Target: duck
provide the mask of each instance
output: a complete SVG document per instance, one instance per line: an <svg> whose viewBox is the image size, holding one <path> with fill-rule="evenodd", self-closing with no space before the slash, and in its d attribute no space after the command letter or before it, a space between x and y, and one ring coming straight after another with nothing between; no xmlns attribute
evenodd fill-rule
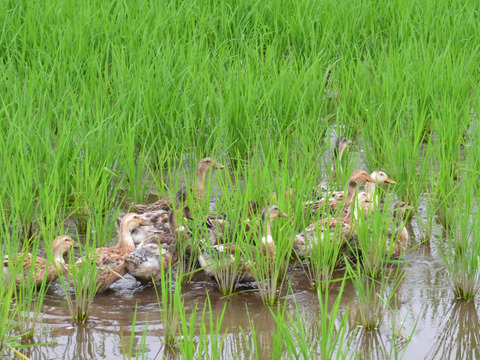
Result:
<svg viewBox="0 0 480 360"><path fill-rule="evenodd" d="M212 158L208 157L200 160L197 165L197 190L198 198L201 198L203 195L204 185L206 174L211 171L214 171L218 169L224 169L224 166L216 163ZM136 204L130 205L140 214L147 212L155 211L160 210L171 210L173 207L173 202L171 198L167 197L159 200L151 204L146 205L140 204ZM183 187L179 189L175 196L175 200L179 203L184 203L186 199L187 193L187 189L184 185Z"/></svg>
<svg viewBox="0 0 480 360"><path fill-rule="evenodd" d="M347 214L342 218L326 218L318 221L307 226L304 232L297 234L294 240L293 248L298 257L301 258L307 257L310 252L312 251L314 244L317 244L319 240L318 235L320 235L320 242L324 241L326 231L329 234L328 239L332 239L338 236L343 239L347 239L350 238L352 231L352 215L356 220L359 216L359 211L362 211L364 204L370 202L370 200L365 190L357 193L357 201L352 200L349 204ZM340 231L336 229L340 227Z"/></svg>
<svg viewBox="0 0 480 360"><path fill-rule="evenodd" d="M411 211L413 207L406 205L406 203L402 201L397 201L393 207L392 215L394 227L393 231L389 231L388 236L387 249L389 249L390 257L395 258L406 252L408 246L409 240L408 233L405 226L404 219L407 212ZM394 247L390 245L393 240L395 243Z"/></svg>
<svg viewBox="0 0 480 360"><path fill-rule="evenodd" d="M313 198L320 198L325 196L328 190L329 184L332 178L336 183L337 179L337 175L336 164L338 159L340 166L341 171L341 159L343 154L352 142L352 141L348 140L343 136L341 136L336 138L333 150L333 156L330 169L331 173L331 179L330 176L328 176L318 184L316 188L312 192Z"/></svg>
<svg viewBox="0 0 480 360"><path fill-rule="evenodd" d="M162 234L169 234L173 232L170 216L171 210L167 210L159 209L161 210L151 211L141 214L139 214L142 219L146 220L148 225L142 225L132 230L132 238L134 242L135 246L137 246L141 243L150 238ZM122 215L117 218L117 232L120 237L121 229L120 225L124 215Z"/></svg>
<svg viewBox="0 0 480 360"><path fill-rule="evenodd" d="M142 283L157 282L161 279L162 268L167 269L169 265L175 262L177 258L177 224L173 210L169 211L170 230L160 233L152 234L138 245L133 251L129 253L125 259L126 271Z"/></svg>
<svg viewBox="0 0 480 360"><path fill-rule="evenodd" d="M323 198L314 202L306 202L304 210L306 216L316 216L319 210L327 209L330 214L336 214L340 209L345 196L343 191L335 191L332 196L327 199L326 197ZM366 182L373 183L374 181L366 171L360 170L353 173L349 179L347 193L343 206L343 214L346 215L354 197L358 185Z"/></svg>
<svg viewBox="0 0 480 360"><path fill-rule="evenodd" d="M78 244L68 235L57 236L53 241L52 246L53 256L55 264L52 263L46 259L38 256L34 257L31 253L24 254L20 253L14 255L12 260L7 256L6 256L3 263L4 267L8 267L10 262L22 262L22 266L24 270L24 277L28 278L33 275L32 281L37 287L41 286L42 282L50 283L57 279L60 275L68 270L64 256L73 248L78 248ZM18 276L16 280L17 287L26 282Z"/></svg>
<svg viewBox="0 0 480 360"><path fill-rule="evenodd" d="M96 257L95 261L97 266L100 270L97 281L98 286L97 293L102 293L109 289L109 287L127 272L125 264L125 257L136 248L132 236L132 231L142 225L150 225L149 221L143 218L139 214L133 213L128 213L123 218L120 225L120 237L116 246L110 247L97 248L95 252ZM85 260L84 258L78 260L77 264Z"/></svg>
<svg viewBox="0 0 480 360"><path fill-rule="evenodd" d="M375 170L369 175L375 182L371 182L366 185L366 190L368 195L371 200L369 203L365 204L365 208L368 213L372 213L376 209L377 209L380 203L380 194L376 190L377 185L384 184L391 184L393 185L397 183L390 178L384 171L379 170Z"/></svg>
<svg viewBox="0 0 480 360"><path fill-rule="evenodd" d="M199 261L200 265L208 276L215 280L216 278L216 273L227 272L226 268L235 266L235 251L250 251L247 249L238 249L234 243L220 244L211 247L209 242L204 241L199 252ZM277 205L269 205L262 210L262 219L266 233L261 232L260 241L262 245L263 252L265 256L274 256L275 252L275 246L271 230L272 222L277 218L287 218L288 216L279 209ZM249 264L245 259L241 259L237 265L239 270L236 281L237 283L250 282L255 280L250 268L256 264ZM255 250L252 246L251 250L255 255Z"/></svg>

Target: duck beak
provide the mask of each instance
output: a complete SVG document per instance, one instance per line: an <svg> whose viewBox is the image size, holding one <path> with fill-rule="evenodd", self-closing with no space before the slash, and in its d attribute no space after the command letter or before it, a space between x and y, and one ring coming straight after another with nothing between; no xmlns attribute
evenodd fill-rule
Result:
<svg viewBox="0 0 480 360"><path fill-rule="evenodd" d="M72 245L73 248L79 248L79 244L78 243L74 241Z"/></svg>
<svg viewBox="0 0 480 360"><path fill-rule="evenodd" d="M281 211L279 211L278 216L279 217L288 218L288 215L286 214Z"/></svg>
<svg viewBox="0 0 480 360"><path fill-rule="evenodd" d="M224 167L226 166L219 164L217 165L218 169L222 170L226 168Z"/></svg>
<svg viewBox="0 0 480 360"><path fill-rule="evenodd" d="M369 197L367 196L365 200L366 203L370 203L371 201Z"/></svg>
<svg viewBox="0 0 480 360"><path fill-rule="evenodd" d="M385 183L391 184L395 184L397 183L393 180L389 178L388 177L385 181Z"/></svg>
<svg viewBox="0 0 480 360"><path fill-rule="evenodd" d="M375 182L375 181L376 180L372 179L369 175L366 180L366 182L376 183Z"/></svg>

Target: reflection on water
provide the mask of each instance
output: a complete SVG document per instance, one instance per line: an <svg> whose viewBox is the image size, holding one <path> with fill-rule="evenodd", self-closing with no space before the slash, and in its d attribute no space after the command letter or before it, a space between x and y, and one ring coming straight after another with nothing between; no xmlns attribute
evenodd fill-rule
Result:
<svg viewBox="0 0 480 360"><path fill-rule="evenodd" d="M413 335L413 340L405 349L405 359L480 359L480 326L478 316L478 303L452 302L453 295L447 280L447 273L434 245L423 241L419 227L414 217L407 227L411 240L413 250L404 257L407 262L406 275L397 291L396 315L388 314L378 331L369 332L357 327L358 323L355 319L355 291L348 281L344 291L340 312L344 313L346 307L350 305L349 334L353 340L351 352L363 359L379 359L390 358L392 343L392 315L398 324L405 319L400 331L408 336L413 330L417 318L418 323ZM142 286L129 277L116 284L117 289L95 297L90 320L87 326L81 327L72 325L61 286L52 285L43 305L43 324L40 330L49 330L39 333L36 342L50 342L51 344L21 350L31 359L122 359L122 338L127 350L129 346L134 312L137 305L137 319L133 342L133 355L140 348L142 336L146 326L146 359L178 359L177 350L166 347L162 344L163 326L160 316L155 292L152 287ZM183 287L183 297L188 317L198 303L197 318L201 313L207 292L210 297L214 320L221 314L224 304L227 303L222 329L226 333L221 351L221 358L251 359L257 350L260 358L271 358L275 325L269 309L263 306L259 295L254 292L247 292L223 298L212 282L201 274L196 274L192 282ZM289 272L289 280L306 328L313 329L318 326L319 310L317 295L310 289L308 280L300 266ZM292 294L285 294L280 301L287 301L287 312L295 318L295 305ZM339 282L331 291L329 304L332 305L340 287ZM200 330L198 324L195 328L195 341L199 342ZM253 341L251 321L257 338ZM344 272L338 271L333 276L342 277ZM405 344L398 344L400 353ZM433 239L438 236L434 230Z"/></svg>
<svg viewBox="0 0 480 360"><path fill-rule="evenodd" d="M448 359L480 359L480 325L478 313L475 303L471 302L458 301L453 303L444 315L440 317L443 321L439 329L439 334L427 356L428 359L437 359L441 358Z"/></svg>

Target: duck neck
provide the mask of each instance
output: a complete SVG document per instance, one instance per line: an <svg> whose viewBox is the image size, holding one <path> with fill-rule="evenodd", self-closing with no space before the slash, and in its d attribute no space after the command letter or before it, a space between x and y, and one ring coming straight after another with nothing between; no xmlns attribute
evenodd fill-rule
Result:
<svg viewBox="0 0 480 360"><path fill-rule="evenodd" d="M375 193L376 187L376 183L374 182L368 182L366 185L366 191L369 197L373 197Z"/></svg>
<svg viewBox="0 0 480 360"><path fill-rule="evenodd" d="M200 197L203 195L203 190L205 177L206 173L200 169L197 169L197 190Z"/></svg>
<svg viewBox="0 0 480 360"><path fill-rule="evenodd" d="M132 237L132 232L133 231L128 228L127 224L124 224L121 231L120 238L118 242L117 247L135 247L133 238Z"/></svg>
<svg viewBox="0 0 480 360"><path fill-rule="evenodd" d="M357 201L353 201L355 202L351 205L354 207L353 214L353 218L356 220L358 220L359 216L359 213L361 209L362 205L362 204L358 199Z"/></svg>
<svg viewBox="0 0 480 360"><path fill-rule="evenodd" d="M176 236L178 232L178 225L175 214L175 211L180 212L178 211L182 211L181 207L177 207L176 210L170 210L169 219L170 224L174 235Z"/></svg>
<svg viewBox="0 0 480 360"><path fill-rule="evenodd" d="M331 170L332 176L335 182L336 180L337 182L337 178L336 167L335 162L334 161L331 167Z"/></svg>
<svg viewBox="0 0 480 360"><path fill-rule="evenodd" d="M404 230L406 231L403 221L403 217L401 214L397 214L397 215L394 220L394 229L397 234L399 234L403 232Z"/></svg>
<svg viewBox="0 0 480 360"><path fill-rule="evenodd" d="M273 238L271 232L271 220L270 218L266 218L264 221L264 226L266 230L266 234L264 233L262 237L262 242L264 246L272 247L274 245L273 240Z"/></svg>
<svg viewBox="0 0 480 360"><path fill-rule="evenodd" d="M355 193L357 185L355 182L351 181L350 181L348 185L347 195L346 200L346 205L350 207L351 207Z"/></svg>
<svg viewBox="0 0 480 360"><path fill-rule="evenodd" d="M351 223L352 219L352 204L349 204L347 211L343 219L343 222L349 224Z"/></svg>
<svg viewBox="0 0 480 360"><path fill-rule="evenodd" d="M63 251L62 253L61 249L55 249L53 252L54 260L57 264L61 265L65 264L65 261L63 255Z"/></svg>

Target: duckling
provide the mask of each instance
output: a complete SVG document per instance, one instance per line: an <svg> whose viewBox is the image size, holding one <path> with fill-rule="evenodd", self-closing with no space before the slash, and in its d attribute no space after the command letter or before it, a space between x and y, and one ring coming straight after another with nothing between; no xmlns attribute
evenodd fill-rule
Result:
<svg viewBox="0 0 480 360"><path fill-rule="evenodd" d="M395 240L396 244L391 253L391 257L398 257L402 254L405 253L408 246L409 239L407 230L406 230L404 222L405 214L413 209L413 207L407 205L402 201L397 201L394 205L392 213L392 217L394 222L394 229L388 233L389 240L387 246L388 249L390 249L390 242Z"/></svg>
<svg viewBox="0 0 480 360"><path fill-rule="evenodd" d="M313 248L319 242L323 243L325 236L325 231L329 233L328 239L332 239L338 236L343 239L347 239L351 236L352 229L351 225L352 215L356 218L359 216L358 211L362 210L365 203L370 201L366 192L362 191L357 194L357 202L349 204L347 214L342 218L329 218L323 219L306 227L305 231L295 236L293 248L298 257L302 258L307 256L311 252ZM342 226L340 232L337 231L338 226ZM317 234L321 235L318 240Z"/></svg>
<svg viewBox="0 0 480 360"><path fill-rule="evenodd" d="M378 208L380 201L380 194L375 191L377 184L396 184L395 180L390 179L386 173L380 170L376 170L369 175L374 181L367 184L366 189L368 195L371 200L370 203L366 204L365 207L368 213L371 213L374 209Z"/></svg>
<svg viewBox="0 0 480 360"><path fill-rule="evenodd" d="M125 258L127 257L129 253L135 249L135 245L132 236L132 231L140 226L150 224L148 220L144 219L139 215L135 213L128 213L123 218L120 225L121 234L118 242L116 246L96 249L96 265L101 269L97 281L99 285L97 292L100 293L104 292L116 281L122 276L126 274ZM79 259L77 263L85 260L83 259Z"/></svg>
<svg viewBox="0 0 480 360"><path fill-rule="evenodd" d="M168 265L176 261L177 255L177 223L175 219L174 211L172 210L169 215L171 229L170 233L164 233L152 234L141 243L136 249L129 253L125 260L127 272L141 282L160 281L162 268L166 269Z"/></svg>
<svg viewBox="0 0 480 360"><path fill-rule="evenodd" d="M213 171L219 169L224 169L224 166L216 163L213 159L209 158L204 158L199 161L197 165L197 185L198 197L201 198L203 194L203 190L205 178L206 174L210 171ZM162 210L168 210L172 209L172 198L163 198L153 203L148 205L136 204L131 206L139 213L143 213L151 211ZM176 194L175 198L177 202L184 202L186 197L187 191L186 187L182 187Z"/></svg>
<svg viewBox="0 0 480 360"><path fill-rule="evenodd" d="M234 267L234 252L238 251L235 244L221 244L213 246L209 246L209 242L204 242L203 246L204 248L199 250L199 263L204 270L211 278L215 280L215 270L221 272L218 267L225 268ZM268 205L262 212L262 218L266 231L260 238L265 256L267 256L267 252L274 256L275 250L275 246L271 232L271 224L276 218L281 217L285 218L289 216L279 210L278 205ZM250 270L251 266L255 266L255 264L248 264L242 259L238 265L240 269L237 283L254 281L254 277ZM217 255L212 256L212 251ZM206 250L205 246L210 247Z"/></svg>
<svg viewBox="0 0 480 360"><path fill-rule="evenodd" d="M33 274L33 281L38 288L44 280L49 283L57 279L60 275L68 270L64 257L72 248L78 248L78 244L69 236L64 235L55 238L52 244L53 255L56 265L51 263L47 259L36 256L35 259L31 253L25 255L20 253L15 255L11 261L7 255L3 262L4 267L8 267L9 262L12 261L16 262L21 261L23 262L24 276L28 277ZM16 281L17 286L19 286L24 282L17 276Z"/></svg>
<svg viewBox="0 0 480 360"><path fill-rule="evenodd" d="M313 203L307 203L305 207L305 215L307 216L311 215L315 216L318 211L326 207L329 211L330 214L334 214L338 211L342 201L344 197L344 192L338 191L334 191L334 197L329 199L327 204L325 204L326 198L317 201ZM343 214L346 215L351 204L356 191L358 185L365 182L374 182L374 180L369 176L367 172L363 171L355 171L351 176L349 180L346 198L343 207Z"/></svg>

